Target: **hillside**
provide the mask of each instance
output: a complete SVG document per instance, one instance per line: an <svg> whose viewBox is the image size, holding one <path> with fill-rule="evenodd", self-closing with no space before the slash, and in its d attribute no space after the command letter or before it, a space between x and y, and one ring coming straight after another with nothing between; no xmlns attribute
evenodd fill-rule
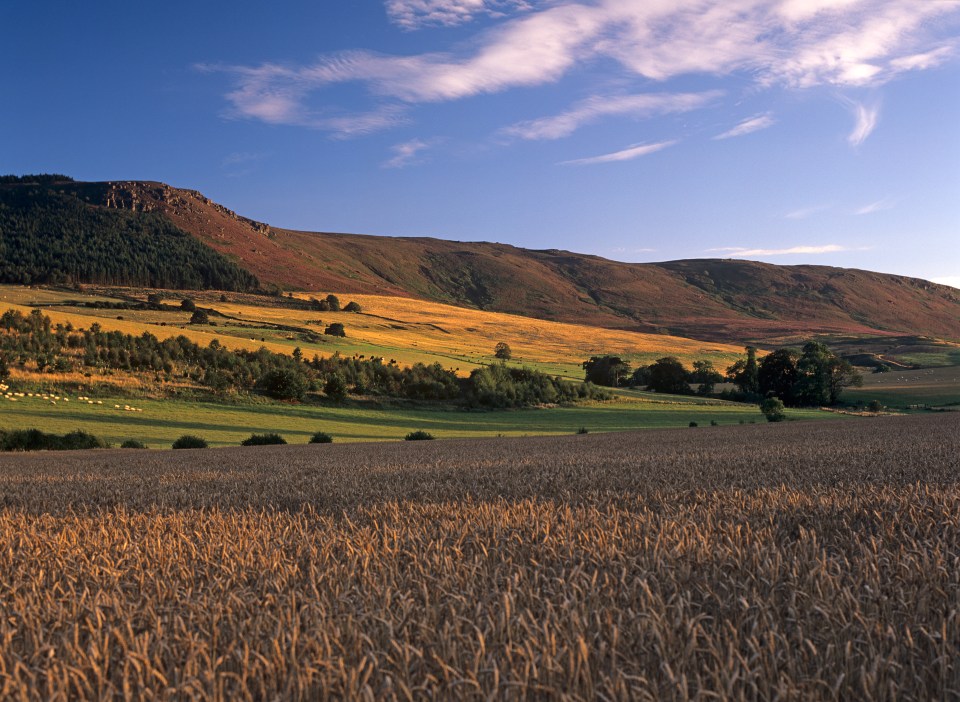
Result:
<svg viewBox="0 0 960 702"><path fill-rule="evenodd" d="M406 296L559 321L715 340L769 342L813 334L876 335L908 334L960 340L960 291L914 278L822 266L780 266L755 262L709 259L639 264L616 262L593 256L554 250L527 250L503 244L292 231L276 228L242 217L195 192L156 183L130 181L92 184L66 183L57 186L105 209L159 214L254 275L263 283L291 289Z"/></svg>

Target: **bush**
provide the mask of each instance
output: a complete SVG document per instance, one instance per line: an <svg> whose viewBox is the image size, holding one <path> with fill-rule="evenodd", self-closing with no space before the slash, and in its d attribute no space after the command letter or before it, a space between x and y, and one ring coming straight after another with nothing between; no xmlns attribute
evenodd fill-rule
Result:
<svg viewBox="0 0 960 702"><path fill-rule="evenodd" d="M343 323L336 322L327 326L324 331L324 334L339 337L346 337L345 330Z"/></svg>
<svg viewBox="0 0 960 702"><path fill-rule="evenodd" d="M287 444L286 440L280 435L276 433L268 433L264 434L253 434L249 437L241 442L242 447L243 446L274 445Z"/></svg>
<svg viewBox="0 0 960 702"><path fill-rule="evenodd" d="M419 430L406 434L405 441L430 440L434 440L434 436L427 432L422 430Z"/></svg>
<svg viewBox="0 0 960 702"><path fill-rule="evenodd" d="M496 343L494 350L494 354L497 359L504 360L510 360L512 357L512 351L509 345L505 342L500 342Z"/></svg>
<svg viewBox="0 0 960 702"><path fill-rule="evenodd" d="M194 301L190 298L186 298L181 301L180 306L181 310L188 312L193 312L197 310L196 305Z"/></svg>
<svg viewBox="0 0 960 702"><path fill-rule="evenodd" d="M883 411L884 407L880 401L876 400L872 400L867 406L867 411L874 413L878 413Z"/></svg>
<svg viewBox="0 0 960 702"><path fill-rule="evenodd" d="M579 435L585 435L589 433L589 430L585 427L581 427L575 432Z"/></svg>
<svg viewBox="0 0 960 702"><path fill-rule="evenodd" d="M760 404L760 410L764 415L768 422L780 422L786 419L784 404L779 398L767 398Z"/></svg>
<svg viewBox="0 0 960 702"><path fill-rule="evenodd" d="M318 431L312 435L308 443L313 444L324 444L333 443L333 438L331 435L321 431Z"/></svg>
<svg viewBox="0 0 960 702"><path fill-rule="evenodd" d="M288 400L302 400L308 390L308 380L302 371L291 368L276 368L266 372L255 384L255 389L275 399Z"/></svg>
<svg viewBox="0 0 960 702"><path fill-rule="evenodd" d="M190 321L191 324L209 324L209 317L206 311L198 309L192 313Z"/></svg>
<svg viewBox="0 0 960 702"><path fill-rule="evenodd" d="M0 450L5 451L65 450L75 450L101 448L109 448L109 444L96 436L80 430L76 430L65 435L48 434L37 429L29 429L26 430L0 431Z"/></svg>
<svg viewBox="0 0 960 702"><path fill-rule="evenodd" d="M695 421L690 421L688 425L690 427L698 427L698 423Z"/></svg>
<svg viewBox="0 0 960 702"><path fill-rule="evenodd" d="M120 448L129 449L145 449L148 447L140 441L133 439L128 439L121 444Z"/></svg>
<svg viewBox="0 0 960 702"><path fill-rule="evenodd" d="M356 301L350 301L342 310L346 312L359 313L362 311L362 307Z"/></svg>
<svg viewBox="0 0 960 702"><path fill-rule="evenodd" d="M193 449L208 448L208 443L203 439L193 435L183 435L176 440L172 445L172 449Z"/></svg>
<svg viewBox="0 0 960 702"><path fill-rule="evenodd" d="M333 373L324 385L324 393L331 399L337 402L344 400L347 394L348 387L345 379L343 375L339 373Z"/></svg>

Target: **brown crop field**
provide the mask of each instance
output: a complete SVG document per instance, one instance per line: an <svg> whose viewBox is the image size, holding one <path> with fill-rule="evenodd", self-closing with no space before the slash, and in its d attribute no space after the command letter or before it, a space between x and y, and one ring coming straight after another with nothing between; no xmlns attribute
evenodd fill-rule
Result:
<svg viewBox="0 0 960 702"><path fill-rule="evenodd" d="M190 451L117 450L0 456L0 699L738 699L958 699L960 689L960 413L828 422L770 424L544 438L264 447Z"/></svg>

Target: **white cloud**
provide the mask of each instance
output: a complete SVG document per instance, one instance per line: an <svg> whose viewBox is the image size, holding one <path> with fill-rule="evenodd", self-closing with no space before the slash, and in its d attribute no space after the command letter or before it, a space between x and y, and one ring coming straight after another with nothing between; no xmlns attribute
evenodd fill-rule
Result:
<svg viewBox="0 0 960 702"><path fill-rule="evenodd" d="M882 211L893 209L896 205L896 201L888 198L885 198L880 200L870 203L858 209L853 213L856 215L866 215Z"/></svg>
<svg viewBox="0 0 960 702"><path fill-rule="evenodd" d="M433 25L452 26L468 22L478 15L484 14L496 17L501 17L512 12L530 9L530 4L524 0L386 0L386 10L391 21L404 29L411 30Z"/></svg>
<svg viewBox="0 0 960 702"><path fill-rule="evenodd" d="M960 276L948 276L944 277L931 278L931 281L938 284L950 286L957 288L960 288Z"/></svg>
<svg viewBox="0 0 960 702"><path fill-rule="evenodd" d="M383 106L457 100L477 95L553 83L584 66L606 66L610 78L661 82L684 76L753 76L756 87L879 86L902 73L938 66L954 54L943 36L948 21L960 14L960 0L551 0L539 3L509 0L389 0L390 17L403 26L456 23L472 16L530 8L521 14L512 14L450 51L393 57L361 51L325 56L310 66L286 67L268 64L252 67L218 67L234 76L238 86L227 95L236 114L271 123L329 128L325 109L310 109L315 94L336 83L355 82L365 85L375 106L367 113L380 116L379 128L391 124ZM866 108L850 143L862 143L876 122L876 112Z"/></svg>
<svg viewBox="0 0 960 702"><path fill-rule="evenodd" d="M564 161L559 165L589 165L603 163L617 162L630 160L662 150L677 143L678 141L674 140L650 144L635 145L625 149L615 152L592 157Z"/></svg>
<svg viewBox="0 0 960 702"><path fill-rule="evenodd" d="M779 249L768 249L756 248L752 249L740 247L726 247L710 249L707 252L722 252L733 258L760 256L805 255L819 255L823 254L850 251L849 247L833 244L817 246L803 245Z"/></svg>
<svg viewBox="0 0 960 702"><path fill-rule="evenodd" d="M765 129L774 125L777 121L768 113L749 118L741 122L729 130L714 137L715 140L721 140L741 136Z"/></svg>
<svg viewBox="0 0 960 702"><path fill-rule="evenodd" d="M382 164L384 168L402 168L420 162L418 155L423 151L431 147L431 143L422 140L418 138L391 146L391 150L394 154L392 158Z"/></svg>
<svg viewBox="0 0 960 702"><path fill-rule="evenodd" d="M798 209L787 213L783 216L787 219L799 220L806 219L816 214L829 209L832 205L816 205Z"/></svg>
<svg viewBox="0 0 960 702"><path fill-rule="evenodd" d="M879 116L879 106L868 106L861 103L857 103L852 106L856 121L854 128L848 137L848 143L855 147L861 145L870 135L876 127Z"/></svg>
<svg viewBox="0 0 960 702"><path fill-rule="evenodd" d="M524 139L556 139L568 136L585 124L593 122L603 117L616 115L620 116L643 117L659 114L688 111L704 107L724 94L715 90L698 93L655 93L607 96L593 96L576 104L569 110L558 115L518 123L501 130L503 134Z"/></svg>

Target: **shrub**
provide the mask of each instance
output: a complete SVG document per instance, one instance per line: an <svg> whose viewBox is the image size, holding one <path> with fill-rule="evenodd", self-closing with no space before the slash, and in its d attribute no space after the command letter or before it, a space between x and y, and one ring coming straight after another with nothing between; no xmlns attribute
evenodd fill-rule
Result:
<svg viewBox="0 0 960 702"><path fill-rule="evenodd" d="M333 442L333 438L331 435L321 431L318 431L312 435L308 443L313 444L325 444Z"/></svg>
<svg viewBox="0 0 960 702"><path fill-rule="evenodd" d="M698 423L695 421L690 421L688 425L690 427L698 427Z"/></svg>
<svg viewBox="0 0 960 702"><path fill-rule="evenodd" d="M327 326L324 331L324 334L339 337L346 337L345 330L343 323L336 322Z"/></svg>
<svg viewBox="0 0 960 702"><path fill-rule="evenodd" d="M434 440L434 436L427 432L422 430L418 430L413 432L408 433L405 437L405 441L430 440Z"/></svg>
<svg viewBox="0 0 960 702"><path fill-rule="evenodd" d="M26 430L0 431L0 450L5 451L65 450L74 450L100 448L109 448L109 444L96 436L80 430L76 430L65 435L48 434L37 429L29 429Z"/></svg>
<svg viewBox="0 0 960 702"><path fill-rule="evenodd" d="M760 404L760 409L766 418L768 422L779 422L786 420L786 415L783 402L778 398L767 398Z"/></svg>
<svg viewBox="0 0 960 702"><path fill-rule="evenodd" d="M172 447L174 449L192 449L207 448L208 444L203 438L192 435L183 435L173 442Z"/></svg>
<svg viewBox="0 0 960 702"><path fill-rule="evenodd" d="M711 426L719 426L719 423L715 420L711 420L710 423Z"/></svg>
<svg viewBox="0 0 960 702"><path fill-rule="evenodd" d="M190 298L186 298L181 301L180 309L187 312L192 312L196 311L196 305L194 301Z"/></svg>
<svg viewBox="0 0 960 702"><path fill-rule="evenodd" d="M589 433L589 430L585 427L581 427L575 432L579 435L585 435Z"/></svg>
<svg viewBox="0 0 960 702"><path fill-rule="evenodd" d="M276 368L266 372L257 382L255 386L256 390L276 399L287 400L302 400L308 388L308 380L301 370L290 368Z"/></svg>
<svg viewBox="0 0 960 702"><path fill-rule="evenodd" d="M133 439L128 439L121 444L120 448L129 449L145 449L148 447L140 441Z"/></svg>
<svg viewBox="0 0 960 702"><path fill-rule="evenodd" d="M509 345L505 342L501 342L496 343L494 350L494 354L497 359L508 360L512 358L512 351Z"/></svg>
<svg viewBox="0 0 960 702"><path fill-rule="evenodd" d="M209 324L209 317L206 311L198 309L192 313L190 321L191 324Z"/></svg>
<svg viewBox="0 0 960 702"><path fill-rule="evenodd" d="M253 434L249 437L241 442L242 447L243 446L274 445L287 444L286 440L280 435L276 433L268 433L264 434Z"/></svg>
<svg viewBox="0 0 960 702"><path fill-rule="evenodd" d="M341 373L333 373L324 385L324 393L331 399L337 402L341 401L346 398L348 387L345 378Z"/></svg>
<svg viewBox="0 0 960 702"><path fill-rule="evenodd" d="M361 305L354 301L350 301L343 309L343 311L348 312L357 313L361 313L362 309Z"/></svg>
<svg viewBox="0 0 960 702"><path fill-rule="evenodd" d="M872 400L867 406L867 411L874 413L878 413L883 411L884 407L880 401L876 400Z"/></svg>

